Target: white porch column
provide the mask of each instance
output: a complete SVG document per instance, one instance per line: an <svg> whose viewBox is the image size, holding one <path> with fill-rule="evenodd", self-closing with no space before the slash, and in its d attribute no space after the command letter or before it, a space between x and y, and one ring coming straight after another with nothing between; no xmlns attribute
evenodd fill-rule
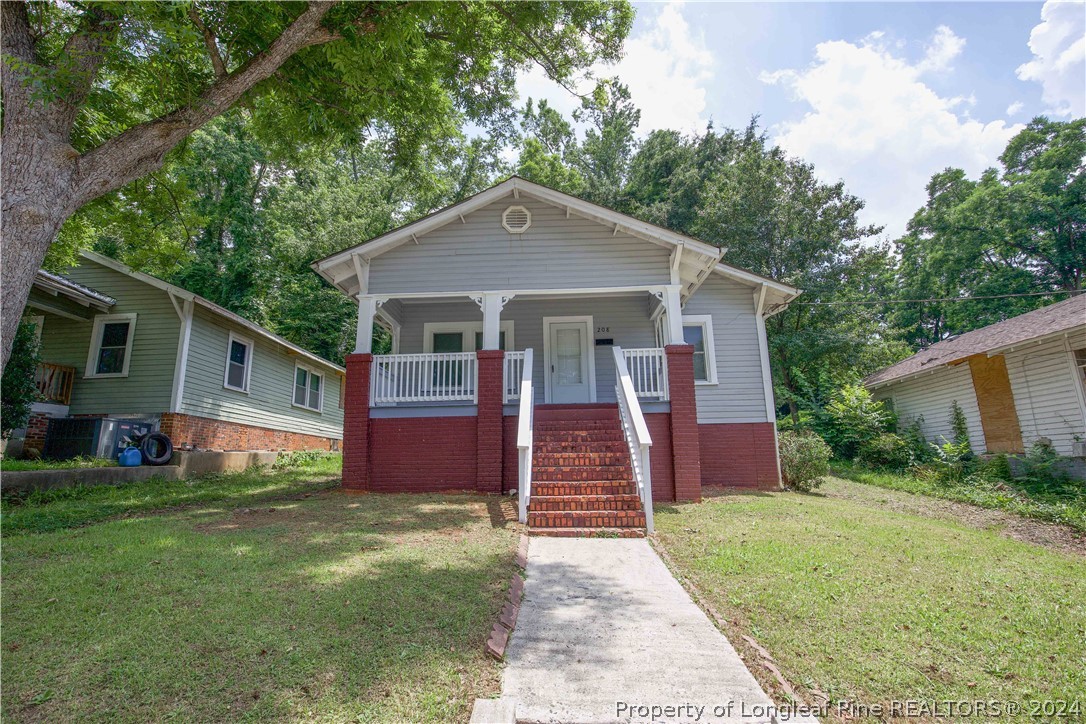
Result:
<svg viewBox="0 0 1086 724"><path fill-rule="evenodd" d="M680 291L680 285L674 284L666 287L663 300L666 312L668 339L668 344L684 344L684 338L682 326L682 315Z"/></svg>
<svg viewBox="0 0 1086 724"><path fill-rule="evenodd" d="M476 301L482 309L483 317L482 350L495 350L500 349L500 314L505 304L510 300L510 296L495 292L485 292Z"/></svg>
<svg viewBox="0 0 1086 724"><path fill-rule="evenodd" d="M355 353L371 353L373 341L373 324L379 302L377 297L369 295L359 295L359 308L356 333Z"/></svg>

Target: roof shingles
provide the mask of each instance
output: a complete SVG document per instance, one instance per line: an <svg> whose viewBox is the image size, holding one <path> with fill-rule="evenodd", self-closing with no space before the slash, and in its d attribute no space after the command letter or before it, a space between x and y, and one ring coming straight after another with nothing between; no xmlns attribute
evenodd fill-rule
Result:
<svg viewBox="0 0 1086 724"><path fill-rule="evenodd" d="M869 387L879 385L924 371L937 368L966 358L972 355L1012 346L1026 341L1066 331L1086 325L1086 294L1077 294L1069 299L939 342L894 365L885 368L867 377L863 383Z"/></svg>

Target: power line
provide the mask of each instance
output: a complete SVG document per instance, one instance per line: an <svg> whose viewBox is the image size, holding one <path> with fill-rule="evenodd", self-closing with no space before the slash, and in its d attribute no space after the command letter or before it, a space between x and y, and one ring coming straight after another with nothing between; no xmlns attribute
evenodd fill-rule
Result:
<svg viewBox="0 0 1086 724"><path fill-rule="evenodd" d="M980 296L913 299L866 300L844 301L806 302L793 302L792 305L818 306L839 305L879 305L936 302L960 302L1036 296L1050 296L1056 294L1069 294L1073 295L1086 293L1086 290L1059 290L1053 291Z"/></svg>

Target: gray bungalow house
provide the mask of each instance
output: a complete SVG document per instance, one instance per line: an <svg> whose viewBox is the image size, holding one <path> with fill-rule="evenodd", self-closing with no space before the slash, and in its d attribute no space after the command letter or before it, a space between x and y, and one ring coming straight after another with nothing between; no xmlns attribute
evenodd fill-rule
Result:
<svg viewBox="0 0 1086 724"><path fill-rule="evenodd" d="M80 264L60 274L39 271L24 314L37 325L42 363L36 377L42 401L35 405L22 447L42 449L49 417L71 416L140 419L153 423L178 446L210 450L337 450L342 438L342 382L346 370L199 296L96 253L84 252Z"/></svg>
<svg viewBox="0 0 1086 724"><path fill-rule="evenodd" d="M391 491L427 491L454 488L517 493L521 518L536 532L570 536L606 530L618 535L639 535L652 528L652 500L698 500L703 484L773 489L780 486L773 397L765 330L766 318L783 310L800 290L721 262L722 249L515 176L454 206L313 263L314 271L360 305L355 351L347 360L343 482L349 489ZM374 355L371 330L375 322L392 332L392 354Z"/></svg>

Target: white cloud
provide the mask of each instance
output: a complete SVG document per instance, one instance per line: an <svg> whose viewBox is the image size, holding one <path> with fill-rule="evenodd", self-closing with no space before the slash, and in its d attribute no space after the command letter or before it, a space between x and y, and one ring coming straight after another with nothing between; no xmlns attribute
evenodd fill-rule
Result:
<svg viewBox="0 0 1086 724"><path fill-rule="evenodd" d="M645 29L636 32L625 42L623 58L615 65L596 65L591 70L596 79L617 76L629 87L633 103L642 111L639 132L643 135L654 129L670 128L693 132L703 130L706 123L707 90L713 79L715 62L702 33L692 30L682 11L682 3L674 2L661 6L642 6L641 13L649 13ZM580 101L548 78L540 68L535 69L518 77L518 87L522 100L546 98L550 105L569 117ZM578 92L588 94L595 82L582 81L575 87Z"/></svg>
<svg viewBox="0 0 1086 724"><path fill-rule="evenodd" d="M762 73L763 82L788 87L796 99L811 106L801 119L773 126L774 140L790 153L813 163L821 176L829 181L844 180L848 189L868 202L861 219L886 226L886 234L894 238L904 232L906 222L926 199L925 187L932 174L953 165L974 176L995 163L1008 140L1021 126L1008 126L1004 121L980 122L957 109L972 104L972 97L942 97L922 80L924 73L946 69L965 44L947 28L938 28L921 61L912 63L897 55L882 42L882 35L872 34L857 44L844 41L828 41L816 45L815 60L808 68Z"/></svg>
<svg viewBox="0 0 1086 724"><path fill-rule="evenodd" d="M1009 116L1013 116L1019 114L1024 107L1024 103L1020 101L1015 101L1010 104L1006 110L1006 114Z"/></svg>
<svg viewBox="0 0 1086 724"><path fill-rule="evenodd" d="M924 59L917 66L918 71L939 71L949 69L951 65L951 61L960 55L965 45L965 40L955 35L949 27L942 25L936 29L931 43L927 46Z"/></svg>
<svg viewBox="0 0 1086 724"><path fill-rule="evenodd" d="M1063 2L1048 0L1041 9L1041 23L1034 27L1030 35L1029 46L1034 58L1017 69L1017 75L1022 80L1041 83L1043 100L1055 115L1079 117L1086 114L1086 12L1081 2Z"/></svg>

